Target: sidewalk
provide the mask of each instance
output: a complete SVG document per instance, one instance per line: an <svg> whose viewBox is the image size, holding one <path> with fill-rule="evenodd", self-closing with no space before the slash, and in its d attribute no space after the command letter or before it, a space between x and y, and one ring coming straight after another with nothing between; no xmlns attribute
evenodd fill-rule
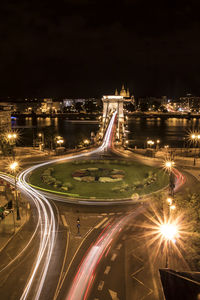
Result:
<svg viewBox="0 0 200 300"><path fill-rule="evenodd" d="M4 211L4 215L5 215L3 219L0 219L0 251L5 247L12 238L22 227L29 219L30 214L29 211L29 204L25 199L21 199L21 197L19 194L19 206L20 220L17 220L16 205L15 201L14 194L9 184L7 184L4 180L5 186L5 192L1 192L0 197L0 207L7 207L8 201L12 201L13 205L13 209L7 209ZM2 183L3 182L1 179L1 187L3 186Z"/></svg>

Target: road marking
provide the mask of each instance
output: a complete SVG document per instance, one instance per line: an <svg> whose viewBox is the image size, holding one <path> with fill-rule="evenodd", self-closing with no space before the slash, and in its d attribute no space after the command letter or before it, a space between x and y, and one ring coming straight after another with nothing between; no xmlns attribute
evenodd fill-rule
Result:
<svg viewBox="0 0 200 300"><path fill-rule="evenodd" d="M153 293L153 290L145 285L143 282L136 278L137 277L132 276L133 280L134 279L139 283L145 287L149 292L147 295L148 296Z"/></svg>
<svg viewBox="0 0 200 300"><path fill-rule="evenodd" d="M109 224L110 220L107 221L107 222L103 224L101 228L103 229L104 228Z"/></svg>
<svg viewBox="0 0 200 300"><path fill-rule="evenodd" d="M110 271L111 267L112 266L107 266L104 272L104 274L108 275Z"/></svg>
<svg viewBox="0 0 200 300"><path fill-rule="evenodd" d="M82 240L80 244L76 250L76 251L71 260L69 265L68 266L67 270L66 270L61 282L60 281L59 287L57 284L57 289L54 296L53 300L56 300L59 293L63 285L65 279L73 262L76 256L82 245L91 232L93 232L93 229L90 229L85 235Z"/></svg>
<svg viewBox="0 0 200 300"><path fill-rule="evenodd" d="M108 221L108 217L105 218L94 227L96 229L98 229L107 219Z"/></svg>
<svg viewBox="0 0 200 300"><path fill-rule="evenodd" d="M67 242L66 244L64 257L62 267L60 273L60 275L56 289L53 300L57 298L60 288L61 288L60 285L62 285L62 281L65 277L65 275L64 268L67 256L69 244L69 230L67 233Z"/></svg>
<svg viewBox="0 0 200 300"><path fill-rule="evenodd" d="M101 213L102 216L106 216L108 214L106 213Z"/></svg>
<svg viewBox="0 0 200 300"><path fill-rule="evenodd" d="M112 299L113 300L119 300L118 295L117 297L117 292L113 291L109 289L110 290L108 290Z"/></svg>
<svg viewBox="0 0 200 300"><path fill-rule="evenodd" d="M119 250L120 250L122 246L121 242L120 244L118 244L116 249Z"/></svg>
<svg viewBox="0 0 200 300"><path fill-rule="evenodd" d="M98 291L101 291L102 290L104 285L104 281L100 281L99 285L98 286Z"/></svg>
<svg viewBox="0 0 200 300"><path fill-rule="evenodd" d="M64 215L61 215L61 219L64 226L64 227L68 227L68 224L67 223Z"/></svg>
<svg viewBox="0 0 200 300"><path fill-rule="evenodd" d="M144 267L139 268L138 270L131 274L131 278L132 277L144 269Z"/></svg>
<svg viewBox="0 0 200 300"><path fill-rule="evenodd" d="M143 262L145 261L138 256L133 253L133 251L136 251L134 250L130 252L132 256L139 260L139 261Z"/></svg>
<svg viewBox="0 0 200 300"><path fill-rule="evenodd" d="M115 261L115 260L117 256L117 255L118 254L114 253L111 258L111 261Z"/></svg>

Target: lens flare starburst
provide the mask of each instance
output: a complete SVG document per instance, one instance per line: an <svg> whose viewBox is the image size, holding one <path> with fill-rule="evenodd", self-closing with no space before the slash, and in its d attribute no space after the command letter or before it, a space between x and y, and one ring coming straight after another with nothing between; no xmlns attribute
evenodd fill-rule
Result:
<svg viewBox="0 0 200 300"><path fill-rule="evenodd" d="M170 249L171 263L172 266L175 267L181 263L182 267L189 269L189 267L182 253L186 252L187 243L186 241L192 233L189 231L188 224L184 223L185 216L182 214L176 214L174 210L173 213L169 212L169 209L164 213L165 210L156 208L152 205L145 214L145 221L139 226L143 228L143 233L141 237L146 242L146 246L151 254L151 259L153 263L159 260L161 266L164 265L164 261L163 261Z"/></svg>

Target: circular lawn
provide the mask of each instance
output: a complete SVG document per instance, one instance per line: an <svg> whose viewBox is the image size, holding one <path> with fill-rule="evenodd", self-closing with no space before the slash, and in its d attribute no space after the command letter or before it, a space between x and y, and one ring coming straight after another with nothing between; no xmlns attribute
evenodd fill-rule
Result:
<svg viewBox="0 0 200 300"><path fill-rule="evenodd" d="M53 164L39 168L32 173L29 178L29 183L39 188L63 194L69 197L96 199L109 199L136 198L140 195L147 194L158 190L166 186L169 180L168 175L159 168L155 168L137 163L120 160L86 160L84 161L77 161Z"/></svg>

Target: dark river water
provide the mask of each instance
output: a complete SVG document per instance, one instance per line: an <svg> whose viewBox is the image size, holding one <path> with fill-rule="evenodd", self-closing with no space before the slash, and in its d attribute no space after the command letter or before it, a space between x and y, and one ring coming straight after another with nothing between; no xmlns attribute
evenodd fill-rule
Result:
<svg viewBox="0 0 200 300"><path fill-rule="evenodd" d="M147 141L147 139L151 139L155 141L158 139L160 140L160 146L168 145L171 147L183 147L188 145L188 136L190 132L199 128L199 119L193 118L194 119L178 118L173 118L163 119L159 118L155 119L150 118L144 119L146 118L135 118L134 120L130 120L128 124L128 128L127 128L130 133L128 133L128 138L132 140L132 144L134 144L139 147L144 147Z"/></svg>
<svg viewBox="0 0 200 300"><path fill-rule="evenodd" d="M160 139L160 146L168 145L172 147L182 147L186 145L187 136L189 131L190 130L199 128L199 119L186 119L172 118L166 119L136 118L128 121L127 132L127 138L129 138L131 146L144 147L148 138L154 140ZM21 137L18 145L33 146L33 140L39 132L44 132L47 130L53 135L55 134L63 137L67 147L74 147L86 138L90 138L91 132L97 132L99 126L97 122L73 122L63 119L38 118L34 120L30 117L25 119L17 119L12 121L12 127L20 132Z"/></svg>

